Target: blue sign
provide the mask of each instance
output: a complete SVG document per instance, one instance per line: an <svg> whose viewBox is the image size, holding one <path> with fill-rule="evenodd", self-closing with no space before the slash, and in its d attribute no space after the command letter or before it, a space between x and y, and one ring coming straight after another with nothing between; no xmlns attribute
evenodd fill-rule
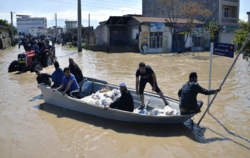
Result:
<svg viewBox="0 0 250 158"><path fill-rule="evenodd" d="M150 32L164 32L165 26L165 22L150 22Z"/></svg>
<svg viewBox="0 0 250 158"><path fill-rule="evenodd" d="M213 53L214 55L218 55L227 57L234 58L234 45L230 44L222 43L214 43L214 48Z"/></svg>
<svg viewBox="0 0 250 158"><path fill-rule="evenodd" d="M174 26L173 29L173 33L180 33L188 31L186 25L186 23L176 23L172 25Z"/></svg>

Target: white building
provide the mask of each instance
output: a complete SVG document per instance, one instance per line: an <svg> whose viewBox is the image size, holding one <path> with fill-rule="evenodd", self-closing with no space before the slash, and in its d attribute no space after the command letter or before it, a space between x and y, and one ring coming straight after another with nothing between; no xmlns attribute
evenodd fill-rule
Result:
<svg viewBox="0 0 250 158"><path fill-rule="evenodd" d="M66 32L70 32L71 29L73 29L77 28L77 21L65 21L65 26L66 24L65 28L66 26Z"/></svg>
<svg viewBox="0 0 250 158"><path fill-rule="evenodd" d="M44 30L46 30L42 27L32 27L30 28L29 29L29 33L34 37L38 37L45 34Z"/></svg>
<svg viewBox="0 0 250 158"><path fill-rule="evenodd" d="M25 33L27 35L29 32L30 34L29 29L32 28L37 28L39 30L38 28L43 28L43 34L46 35L47 35L47 18L45 17L32 17L28 15L17 15L17 20L16 18L17 24L18 33Z"/></svg>

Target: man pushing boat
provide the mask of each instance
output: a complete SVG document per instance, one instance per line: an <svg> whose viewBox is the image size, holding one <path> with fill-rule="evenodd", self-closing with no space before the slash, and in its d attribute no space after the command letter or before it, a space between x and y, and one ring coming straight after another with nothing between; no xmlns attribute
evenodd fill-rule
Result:
<svg viewBox="0 0 250 158"><path fill-rule="evenodd" d="M144 98L144 94L143 94L146 84L149 82L152 87L152 91L155 91L161 98L166 106L168 105L168 103L165 98L162 92L159 88L157 84L157 81L156 76L154 72L150 66L144 64L146 63L142 62L139 65L139 67L136 72L136 94L139 95L140 95L141 102L142 104L139 108L139 109L143 109L145 107ZM141 76L140 79L139 81L139 76ZM138 89L139 87L139 91Z"/></svg>

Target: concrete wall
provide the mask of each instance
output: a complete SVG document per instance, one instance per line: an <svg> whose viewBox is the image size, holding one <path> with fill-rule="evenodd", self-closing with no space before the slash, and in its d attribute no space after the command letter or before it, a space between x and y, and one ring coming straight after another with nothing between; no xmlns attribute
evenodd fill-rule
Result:
<svg viewBox="0 0 250 158"><path fill-rule="evenodd" d="M5 49L11 46L11 39L9 38L4 39L0 38L0 49Z"/></svg>
<svg viewBox="0 0 250 158"><path fill-rule="evenodd" d="M95 33L96 41L96 45L105 46L109 45L108 44L108 26L104 24L99 25L95 30L94 33Z"/></svg>
<svg viewBox="0 0 250 158"><path fill-rule="evenodd" d="M86 45L96 45L96 40L94 32L89 32L91 33L87 33L86 36L86 42L85 40Z"/></svg>
<svg viewBox="0 0 250 158"><path fill-rule="evenodd" d="M4 29L0 29L0 38L4 38L3 37L7 38L11 37L9 35L9 30Z"/></svg>
<svg viewBox="0 0 250 158"><path fill-rule="evenodd" d="M168 14L167 15L167 11L165 8L163 4L157 2L157 0L143 0L142 5L142 13L144 17L163 17L167 18ZM214 18L215 20L219 20L219 0L178 0L183 3L193 2L197 2L201 5L204 5L205 9L207 9L213 12L213 15L208 19L210 20ZM202 19L202 17L197 17L197 19Z"/></svg>

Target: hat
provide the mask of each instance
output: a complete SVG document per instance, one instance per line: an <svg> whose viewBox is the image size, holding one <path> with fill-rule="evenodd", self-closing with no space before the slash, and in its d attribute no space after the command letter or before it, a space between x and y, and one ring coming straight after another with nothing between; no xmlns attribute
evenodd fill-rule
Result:
<svg viewBox="0 0 250 158"><path fill-rule="evenodd" d="M140 62L139 65L139 67L141 67L145 66L145 63L144 62Z"/></svg>
<svg viewBox="0 0 250 158"><path fill-rule="evenodd" d="M189 76L189 79L196 77L197 77L197 73L195 72L191 72Z"/></svg>
<svg viewBox="0 0 250 158"><path fill-rule="evenodd" d="M119 86L126 87L126 83L120 83Z"/></svg>

